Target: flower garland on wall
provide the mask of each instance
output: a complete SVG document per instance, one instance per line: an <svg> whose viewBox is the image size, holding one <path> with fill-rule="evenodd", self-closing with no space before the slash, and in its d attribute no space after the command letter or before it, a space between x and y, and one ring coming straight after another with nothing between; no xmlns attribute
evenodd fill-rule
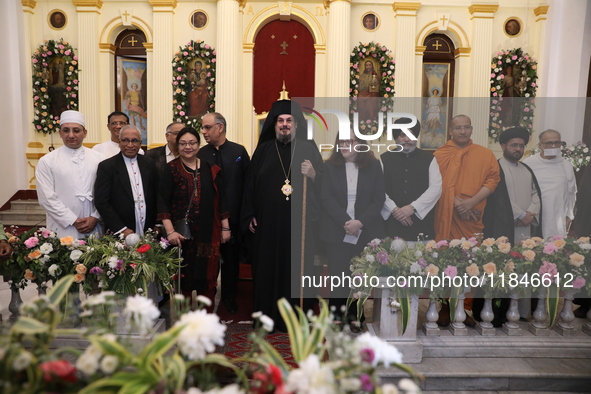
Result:
<svg viewBox="0 0 591 394"><path fill-rule="evenodd" d="M351 115L355 112L358 112L357 100L359 95L360 85L360 76L364 71L364 64L366 60L371 60L375 67L379 65L379 69L375 71L376 78L378 83L376 89L376 97L380 97L380 112L386 112L395 93L394 89L395 83L395 62L392 54L390 50L378 43L371 42L366 44L360 42L358 46L354 47L350 59L350 87L349 91L351 99L350 109ZM372 134L376 132L378 127L378 120L359 119L361 132L368 134Z"/></svg>
<svg viewBox="0 0 591 394"><path fill-rule="evenodd" d="M72 47L67 41L61 40L45 40L35 51L32 57L33 69L32 75L33 83L34 118L33 123L36 131L46 134L58 131L59 127L59 113L66 109L73 110L78 110L78 59ZM61 98L61 94L66 98L62 101L52 103L52 99Z"/></svg>
<svg viewBox="0 0 591 394"><path fill-rule="evenodd" d="M518 115L514 119L518 118L518 125L527 128L531 135L533 126L535 99L537 88L537 62L533 61L530 56L519 48L500 51L492 58L490 87L491 95L491 106L489 128L489 137L497 142L502 131L508 128L516 126L515 124L504 126L501 114L503 107L503 99L507 97L522 98L519 100L511 100L519 102ZM505 91L505 81L506 73L508 68L512 69L512 77L515 82L511 81L511 87L519 91L516 96Z"/></svg>
<svg viewBox="0 0 591 394"><path fill-rule="evenodd" d="M180 47L172 62L173 72L173 117L175 121L200 130L201 126L201 117L204 113L214 111L215 105L216 51L209 45L200 40L191 40L186 46ZM200 66L196 66L196 62L201 62ZM194 108L190 108L192 101Z"/></svg>

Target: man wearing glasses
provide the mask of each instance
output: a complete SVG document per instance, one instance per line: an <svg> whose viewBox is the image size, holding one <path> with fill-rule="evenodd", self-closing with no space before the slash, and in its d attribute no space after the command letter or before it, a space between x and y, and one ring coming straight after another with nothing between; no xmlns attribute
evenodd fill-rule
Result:
<svg viewBox="0 0 591 394"><path fill-rule="evenodd" d="M182 123L174 122L167 126L165 135L167 143L163 146L148 150L146 153L146 157L148 157L154 161L159 173L160 173L165 164L175 159L178 155L178 149L176 141L177 134L186 126Z"/></svg>
<svg viewBox="0 0 591 394"><path fill-rule="evenodd" d="M244 182L250 159L245 147L226 139L226 120L220 113L214 112L203 115L201 132L207 144L201 147L198 153L198 158L208 161L212 165L217 165L222 169L220 175L224 190L225 204L230 213L229 224L232 237L229 242L222 243L220 252L222 257L221 276L222 301L229 313L235 313L237 309L236 299L238 288L240 253L241 249L240 236L240 210L242 202Z"/></svg>
<svg viewBox="0 0 591 394"><path fill-rule="evenodd" d="M471 139L472 127L470 118L465 115L457 115L451 120L450 132L452 139L434 152L443 178L442 187L442 193L436 209L435 230L435 240L469 238L483 232L482 214L486 205L486 199L495 189L500 180L498 163L493 153L490 149L473 143Z"/></svg>
<svg viewBox="0 0 591 394"><path fill-rule="evenodd" d="M566 236L569 230L571 222L574 218L574 210L577 189L573 167L571 163L563 158L561 154L561 149L564 144L558 131L550 129L539 134L539 145L540 153L530 156L524 161L533 171L540 185L543 210L542 215L542 229L543 239L557 235Z"/></svg>
<svg viewBox="0 0 591 394"><path fill-rule="evenodd" d="M487 197L495 190L500 179L499 168L496 158L491 150L472 142L471 137L473 129L470 118L465 115L457 115L452 119L450 127L451 140L436 150L434 154L437 160L442 177L442 193L436 208L435 219L435 237L436 241L474 237L483 232L482 214L486 205ZM439 317L438 324L446 326L450 323L449 310L449 304L443 302ZM472 298L467 298L464 307L469 311L472 306ZM464 322L467 326L474 326L475 322L468 316Z"/></svg>
<svg viewBox="0 0 591 394"><path fill-rule="evenodd" d="M127 125L121 128L119 141L120 153L99 163L94 189L94 202L104 222L106 230L116 234L122 233L124 237L132 233L143 234L146 229L154 227L157 213L157 197L158 175L154 162L138 154L141 144L141 134L137 127L132 125Z"/></svg>
<svg viewBox="0 0 591 394"><path fill-rule="evenodd" d="M110 140L96 145L92 149L101 153L105 158L109 158L119 153L120 152L119 141L119 134L122 127L129 124L129 118L125 113L116 111L111 113L108 117L107 127L111 134ZM144 152L140 147L139 153L144 155Z"/></svg>

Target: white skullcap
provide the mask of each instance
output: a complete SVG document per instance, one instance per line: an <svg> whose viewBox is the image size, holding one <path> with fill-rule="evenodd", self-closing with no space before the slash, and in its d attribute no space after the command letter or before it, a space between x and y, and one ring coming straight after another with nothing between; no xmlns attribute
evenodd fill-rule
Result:
<svg viewBox="0 0 591 394"><path fill-rule="evenodd" d="M83 114L77 111L71 110L67 110L63 112L62 111L60 118L60 125L62 125L68 123L75 123L79 124L84 127L85 127L85 118Z"/></svg>

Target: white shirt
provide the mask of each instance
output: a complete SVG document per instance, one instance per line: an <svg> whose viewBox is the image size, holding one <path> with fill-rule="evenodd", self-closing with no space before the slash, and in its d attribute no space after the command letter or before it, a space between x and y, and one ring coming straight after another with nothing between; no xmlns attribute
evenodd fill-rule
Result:
<svg viewBox="0 0 591 394"><path fill-rule="evenodd" d="M410 204L416 211L414 215L418 217L421 220L432 210L440 198L442 190L442 178L437 161L434 157L429 166L429 185L423 194ZM390 216L392 212L397 206L395 202L386 194L386 199L383 207L381 213L384 220L387 220ZM383 163L380 159L380 161L383 170ZM405 154L401 152L400 154Z"/></svg>
<svg viewBox="0 0 591 394"><path fill-rule="evenodd" d="M573 168L571 163L563 158L558 156L553 159L543 159L539 154L526 158L524 161L533 171L540 187L542 203L542 231L544 239L556 235L567 236L566 217L574 219L574 208L576 200L576 195L577 187Z"/></svg>
<svg viewBox="0 0 591 394"><path fill-rule="evenodd" d="M168 163L176 158L176 157L172 152L169 147L167 143L165 146L166 160L167 164Z"/></svg>
<svg viewBox="0 0 591 394"><path fill-rule="evenodd" d="M119 143L118 143L111 140L95 145L92 149L99 152L103 155L105 159L112 157L121 152L120 148ZM144 154L144 150L140 148L139 154Z"/></svg>
<svg viewBox="0 0 591 394"><path fill-rule="evenodd" d="M135 205L136 233L142 235L146 219L146 210L144 190L140 171L137 160L137 156L133 158L130 158L123 156L124 161L126 165L129 177ZM127 228L124 228L118 232L125 230Z"/></svg>
<svg viewBox="0 0 591 394"><path fill-rule="evenodd" d="M346 213L352 218L350 219L355 219L355 205L357 192L358 176L359 171L355 163L351 163L347 162L345 164L347 184L347 206Z"/></svg>
<svg viewBox="0 0 591 394"><path fill-rule="evenodd" d="M63 146L42 157L39 161L36 171L37 188L39 203L46 213L47 228L57 233L59 237L71 236L75 238L80 238L92 234L101 233L101 228L98 223L91 234L80 234L72 224L79 218L93 217L101 218L93 203L93 190L98 164L105 158L102 154L85 147L74 149Z"/></svg>

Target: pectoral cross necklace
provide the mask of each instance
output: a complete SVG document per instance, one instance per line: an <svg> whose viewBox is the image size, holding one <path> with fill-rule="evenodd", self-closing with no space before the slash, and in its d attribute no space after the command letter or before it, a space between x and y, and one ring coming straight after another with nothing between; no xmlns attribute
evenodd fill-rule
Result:
<svg viewBox="0 0 591 394"><path fill-rule="evenodd" d="M282 193L286 196L286 200L290 201L289 200L289 196L293 193L293 187L290 183L289 177L291 170L293 159L295 152L297 140L294 138L294 146L291 157L288 170L286 173L284 166L281 156L278 149L277 140L275 140L276 149L278 156L285 178L284 184L281 188Z"/></svg>

